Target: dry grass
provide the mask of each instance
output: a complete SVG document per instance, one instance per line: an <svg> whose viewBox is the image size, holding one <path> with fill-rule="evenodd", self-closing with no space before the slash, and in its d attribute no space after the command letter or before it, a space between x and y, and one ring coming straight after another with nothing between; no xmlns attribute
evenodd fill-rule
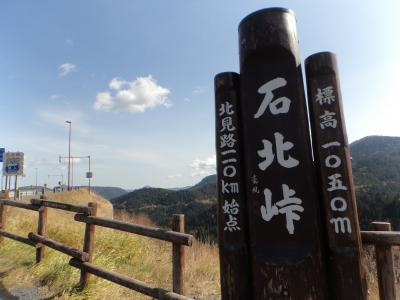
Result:
<svg viewBox="0 0 400 300"><path fill-rule="evenodd" d="M51 297L55 299L150 299L133 291L93 276L91 276L88 287L81 291L76 288L79 278L79 271L68 265L69 257L46 247L45 257L39 265L34 263L35 252L33 248L5 238L0 245L0 271L6 274L1 280L3 285L8 288L39 286L42 298ZM93 263L99 266L143 281L153 286L170 289L172 273L172 246L168 243L105 228L97 227ZM195 243L193 247L187 248L186 274L188 290L188 294L199 299L219 299L219 272L218 251L215 245ZM55 209L48 209L47 237L77 248L82 248L84 225L73 221L73 214ZM68 193L49 194L48 199L67 203L84 205L92 201L97 202L99 207L99 215L105 217L112 217L112 205L100 196L89 194L83 190ZM37 224L37 213L16 208L8 207L6 229L25 236L31 231L35 231ZM149 219L142 215L137 216L127 214L121 215L117 218L147 225L152 225Z"/></svg>
<svg viewBox="0 0 400 300"><path fill-rule="evenodd" d="M33 248L5 238L0 245L0 273L6 274L0 279L5 288L15 288L36 286L40 288L40 293L43 298L50 297L56 299L150 299L130 290L99 278L92 276L87 288L80 292L76 287L79 280L79 272L68 265L69 257L47 248L43 261L38 266L34 263L35 253ZM143 281L153 286L170 289L172 266L171 245L168 243L100 227L96 227L94 264L126 275ZM216 245L195 242L192 247L187 248L186 273L186 279L189 295L198 299L220 299L219 293L219 270L218 249ZM73 221L73 213L53 209L49 209L47 235L51 238L77 248L82 248L84 225ZM67 193L49 194L49 199L66 203L85 205L89 202L94 201L98 203L98 215L109 218L113 216L112 206L109 202L97 195L89 194L84 190ZM25 236L31 231L35 231L37 224L37 212L8 207L6 229ZM364 253L370 300L379 300L374 247L365 247ZM138 215L119 211L115 213L115 219L151 226L155 226L146 215Z"/></svg>

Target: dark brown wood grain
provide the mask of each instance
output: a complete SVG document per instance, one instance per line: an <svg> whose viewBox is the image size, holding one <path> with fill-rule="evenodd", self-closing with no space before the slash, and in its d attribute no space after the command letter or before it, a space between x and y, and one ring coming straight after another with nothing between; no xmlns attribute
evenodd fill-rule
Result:
<svg viewBox="0 0 400 300"><path fill-rule="evenodd" d="M279 8L272 8L257 11L246 17L239 25L240 81L240 97L243 158L248 213L250 256L252 274L251 278L253 294L252 299L260 300L269 299L328 299L328 293L321 217L319 213L319 201L316 176L312 159L311 143L302 73L300 52L296 29L296 18L290 10Z"/></svg>
<svg viewBox="0 0 400 300"><path fill-rule="evenodd" d="M184 300L192 299L172 292L157 288L154 288L143 282L135 279L130 278L126 276L113 272L107 270L96 266L90 263L80 261L76 259L71 259L69 264L74 267L102 278L136 291L142 294L158 299Z"/></svg>
<svg viewBox="0 0 400 300"><path fill-rule="evenodd" d="M376 231L361 231L361 235L363 244L369 244L387 246L400 246L400 232L396 232Z"/></svg>
<svg viewBox="0 0 400 300"><path fill-rule="evenodd" d="M397 300L396 284L393 259L392 247L387 245L379 245L381 244L375 246L376 254L377 271L378 277L379 291L380 299L385 300ZM374 230L379 231L391 231L391 224L386 222L372 222L372 226Z"/></svg>
<svg viewBox="0 0 400 300"><path fill-rule="evenodd" d="M320 197L328 244L329 270L329 282L331 294L336 299L357 299L362 300L367 298L366 276L361 253L362 248L351 162L344 116L337 61L335 54L328 52L321 52L310 56L306 60L306 75L311 128L312 130L314 155L318 173Z"/></svg>
<svg viewBox="0 0 400 300"><path fill-rule="evenodd" d="M173 267L172 271L173 285L173 292L183 295L185 295L186 291L185 282L185 247L180 244L173 243L172 248L172 257ZM176 232L184 233L185 229L184 214L174 214L172 222L172 230Z"/></svg>
<svg viewBox="0 0 400 300"><path fill-rule="evenodd" d="M1 229L0 232L0 237L6 237L22 243L35 247L41 247L37 243L33 241L28 238L20 236L11 232L4 230Z"/></svg>
<svg viewBox="0 0 400 300"><path fill-rule="evenodd" d="M80 214L76 214L74 218L76 221L83 222L109 228L132 233L153 238L171 242L188 246L192 245L194 238L192 235L187 234L183 233L179 233L158 228L151 227L142 225L129 223L106 218L87 216Z"/></svg>
<svg viewBox="0 0 400 300"><path fill-rule="evenodd" d="M52 201L39 199L31 199L31 203L34 205L39 206L44 206L52 208L57 209L74 212L78 213L89 214L90 212L90 208L86 206L82 206L69 204Z"/></svg>
<svg viewBox="0 0 400 300"><path fill-rule="evenodd" d="M13 200L0 200L0 203L2 203L9 206L21 208L29 210L37 211L40 209L40 205L34 205L26 203L20 202Z"/></svg>
<svg viewBox="0 0 400 300"><path fill-rule="evenodd" d="M86 223L85 225L85 229L83 247L83 252L84 252L88 253L88 257L86 261L91 262L93 254L94 247L95 231L95 225L93 224ZM88 281L89 275L89 273L81 269L80 283L79 283L81 288L85 287ZM88 205L89 209L89 215L93 217L97 216L97 209L98 205L94 202L90 202Z"/></svg>
<svg viewBox="0 0 400 300"><path fill-rule="evenodd" d="M83 252L77 249L63 244L48 238L39 235L32 232L30 232L28 236L30 240L36 243L40 243L58 251L78 259L82 261L86 261L89 257L88 253Z"/></svg>
<svg viewBox="0 0 400 300"><path fill-rule="evenodd" d="M248 235L247 206L245 194L244 171L242 157L242 138L240 130L240 75L233 72L224 72L216 75L214 79L215 93L215 119L217 171L218 205L217 203L218 237L220 264L221 300L237 300L247 298L251 296L250 269L250 264L248 252ZM230 129L223 125L225 120L231 120L232 124ZM235 174L226 173L235 170ZM232 140L225 140L231 135Z"/></svg>
<svg viewBox="0 0 400 300"><path fill-rule="evenodd" d="M46 234L47 214L47 207L43 206L39 208L38 225L38 229L37 234L41 236L45 236ZM45 247L43 244L42 246L36 249L36 263L39 263L42 259L44 257Z"/></svg>

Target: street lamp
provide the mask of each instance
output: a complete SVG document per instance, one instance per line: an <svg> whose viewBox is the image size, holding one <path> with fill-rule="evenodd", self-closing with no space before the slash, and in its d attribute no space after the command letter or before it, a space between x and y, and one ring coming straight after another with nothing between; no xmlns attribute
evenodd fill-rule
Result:
<svg viewBox="0 0 400 300"><path fill-rule="evenodd" d="M38 180L38 168L35 168L35 194L36 196L38 192L37 187L38 189L38 182L37 184Z"/></svg>
<svg viewBox="0 0 400 300"><path fill-rule="evenodd" d="M66 121L67 124L69 124L69 144L68 161L68 191L72 190L71 189L70 174L71 157L71 128L72 122L70 121Z"/></svg>

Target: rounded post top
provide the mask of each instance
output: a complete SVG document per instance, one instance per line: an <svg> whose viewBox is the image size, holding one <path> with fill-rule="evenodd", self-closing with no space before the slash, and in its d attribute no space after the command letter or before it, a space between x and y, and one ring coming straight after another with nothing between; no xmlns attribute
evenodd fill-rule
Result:
<svg viewBox="0 0 400 300"><path fill-rule="evenodd" d="M216 89L223 88L234 88L238 86L239 84L239 80L240 76L238 73L234 72L223 72L218 74L216 74L214 79L215 87Z"/></svg>
<svg viewBox="0 0 400 300"><path fill-rule="evenodd" d="M291 9L279 7L270 7L272 8L267 8L258 10L252 13L251 13L244 18L242 20L239 24L239 28L241 27L242 23L244 23L248 21L250 19L257 18L257 16L262 15L271 14L284 13L288 13L292 15L296 18L296 16L294 12Z"/></svg>
<svg viewBox="0 0 400 300"><path fill-rule="evenodd" d="M263 55L275 61L281 59L286 59L281 55L292 56L297 65L301 64L296 27L296 18L294 13L290 9L282 8L267 8L251 13L242 20L239 25L239 39L240 59L241 67L248 57Z"/></svg>
<svg viewBox="0 0 400 300"><path fill-rule="evenodd" d="M322 73L327 72L334 72L338 74L338 66L336 54L332 52L324 51L326 52L319 52L311 55L306 58L305 61L306 74L311 77L318 76Z"/></svg>

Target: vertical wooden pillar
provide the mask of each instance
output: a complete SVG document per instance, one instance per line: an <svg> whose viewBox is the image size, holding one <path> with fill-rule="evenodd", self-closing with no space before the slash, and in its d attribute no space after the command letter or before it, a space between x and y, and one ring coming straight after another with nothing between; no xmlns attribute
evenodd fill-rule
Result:
<svg viewBox="0 0 400 300"><path fill-rule="evenodd" d="M185 268L185 247L182 245L173 243L172 249L173 263L173 270L172 274L173 280L173 292L183 295L185 295L186 291L184 278ZM173 214L172 230L174 231L184 233L185 231L184 214Z"/></svg>
<svg viewBox="0 0 400 300"><path fill-rule="evenodd" d="M376 256L378 279L380 300L397 300L396 291L396 285L394 267L392 248L391 246L375 245L376 252ZM391 224L386 222L372 222L373 230L378 231L391 231Z"/></svg>
<svg viewBox="0 0 400 300"><path fill-rule="evenodd" d="M242 154L242 138L240 130L240 78L239 74L231 72L226 72L215 75L215 87L216 144L218 203L218 233L220 264L221 300L235 300L251 298L250 267L248 252L248 237L247 208L245 194Z"/></svg>
<svg viewBox="0 0 400 300"><path fill-rule="evenodd" d="M1 202L0 203L0 229L4 229L7 217L7 206ZM1 236L0 234L0 243L2 242L3 238L2 234Z"/></svg>
<svg viewBox="0 0 400 300"><path fill-rule="evenodd" d="M91 224L86 224L85 227L84 241L83 248L83 252L89 253L89 257L88 262L91 262L92 260L94 244L95 230L95 225ZM89 273L85 272L86 271L81 270L80 285L81 288L84 288L87 284L89 276ZM89 215L92 216L96 216L97 214L97 203L91 201L88 205L90 209Z"/></svg>
<svg viewBox="0 0 400 300"><path fill-rule="evenodd" d="M253 300L274 299L327 299L327 280L326 276L324 246L322 236L322 221L319 211L319 201L315 172L312 159L311 143L302 73L299 45L296 29L296 21L293 11L281 8L272 8L258 11L246 17L239 25L240 69L241 95L240 100L246 187L246 197L248 209L251 267L252 271Z"/></svg>
<svg viewBox="0 0 400 300"><path fill-rule="evenodd" d="M45 206L41 206L38 212L39 213L38 218L38 229L37 231L39 235L44 236L46 235L47 215L47 207ZM36 249L36 263L40 263L40 262L44 256L45 248L44 244L43 246L42 244L40 247Z"/></svg>
<svg viewBox="0 0 400 300"><path fill-rule="evenodd" d="M367 295L366 278L362 256L362 247L357 209L355 190L352 173L350 154L345 123L336 54L328 52L322 52L311 55L305 62L311 128L313 135L313 142L314 156L319 177L319 181L321 205L328 245L330 294L336 299L366 299Z"/></svg>

